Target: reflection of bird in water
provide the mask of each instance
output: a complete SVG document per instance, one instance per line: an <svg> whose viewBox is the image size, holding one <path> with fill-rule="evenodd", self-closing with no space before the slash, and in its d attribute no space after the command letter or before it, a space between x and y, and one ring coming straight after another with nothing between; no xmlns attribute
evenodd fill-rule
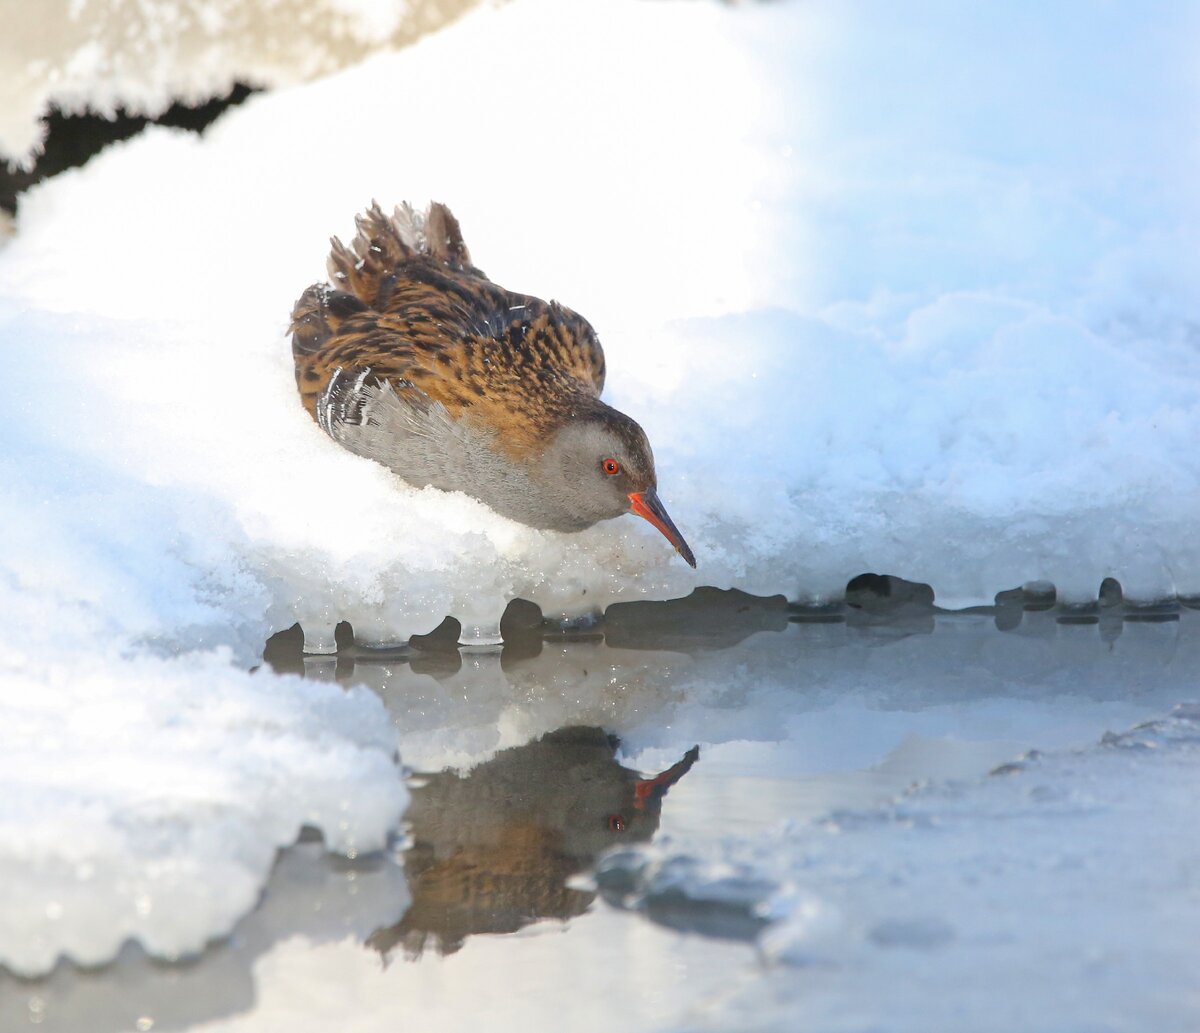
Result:
<svg viewBox="0 0 1200 1033"><path fill-rule="evenodd" d="M443 954L458 951L467 936L479 933L511 933L543 917L565 919L584 913L595 894L567 887L568 877L585 869L602 850L626 840L647 841L657 831L663 795L694 765L700 751L695 746L677 763L657 776L644 779L615 759L616 740L597 728L569 727L503 752L463 776L448 771L423 778L424 784L413 789L408 817L413 843L404 856L413 903L399 924L374 932L367 943L385 955L401 944L410 958L419 956L431 935Z"/></svg>
<svg viewBox="0 0 1200 1033"><path fill-rule="evenodd" d="M502 289L472 263L456 219L444 205L434 204L422 214L405 205L389 217L376 205L356 221L358 232L349 249L335 239L327 267L334 287L318 284L307 289L294 307L292 326L296 378L304 406L328 434L349 450L379 461L410 483L471 494L507 517L534 527L574 532L631 511L651 522L693 567L694 557L659 499L653 455L644 431L634 420L599 400L605 377L604 353L589 322L564 306Z"/></svg>

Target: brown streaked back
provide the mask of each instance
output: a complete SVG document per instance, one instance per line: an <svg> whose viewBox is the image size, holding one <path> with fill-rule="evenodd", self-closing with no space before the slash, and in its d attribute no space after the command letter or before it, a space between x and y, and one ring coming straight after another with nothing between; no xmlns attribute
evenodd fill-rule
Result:
<svg viewBox="0 0 1200 1033"><path fill-rule="evenodd" d="M468 415L495 430L504 448L516 454L531 447L554 424L568 417L582 402L599 398L605 374L603 351L592 327L583 317L561 305L505 290L490 281L471 261L458 222L446 206L434 203L426 214L404 205L388 216L375 204L356 220L358 233L348 248L335 238L328 265L334 288L318 284L305 291L293 311L292 330L297 382L305 408L316 418L318 400L334 375L369 370L371 381L389 380L398 391L416 389L443 405L455 419Z"/></svg>

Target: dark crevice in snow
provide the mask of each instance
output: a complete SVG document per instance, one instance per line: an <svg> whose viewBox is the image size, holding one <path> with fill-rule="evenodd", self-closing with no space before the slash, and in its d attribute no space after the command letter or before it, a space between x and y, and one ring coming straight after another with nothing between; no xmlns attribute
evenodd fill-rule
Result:
<svg viewBox="0 0 1200 1033"><path fill-rule="evenodd" d="M81 166L110 144L131 138L152 124L201 132L226 110L248 98L257 89L244 83L238 83L226 94L193 104L176 102L157 117L131 114L121 107L111 115L89 111L79 114L69 114L53 107L43 119L46 130L43 152L31 169L22 169L15 163L0 163L0 209L15 214L20 195L34 185L71 168Z"/></svg>

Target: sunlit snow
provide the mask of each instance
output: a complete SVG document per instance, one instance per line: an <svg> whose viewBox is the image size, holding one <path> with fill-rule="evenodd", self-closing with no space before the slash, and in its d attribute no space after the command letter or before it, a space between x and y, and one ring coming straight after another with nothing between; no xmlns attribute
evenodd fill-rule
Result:
<svg viewBox="0 0 1200 1033"><path fill-rule="evenodd" d="M392 762L393 739L375 698L362 689L345 698L340 690L299 679L258 679L230 668L228 654L171 661L146 658L119 663L99 655L23 670L8 657L0 673L0 791L0 910L6 916L0 941L0 962L23 975L49 970L61 954L85 965L109 960L127 939L137 939L151 953L172 959L197 952L254 906L278 849L293 842L304 825L323 830L329 848L348 854L380 849L409 798Z"/></svg>

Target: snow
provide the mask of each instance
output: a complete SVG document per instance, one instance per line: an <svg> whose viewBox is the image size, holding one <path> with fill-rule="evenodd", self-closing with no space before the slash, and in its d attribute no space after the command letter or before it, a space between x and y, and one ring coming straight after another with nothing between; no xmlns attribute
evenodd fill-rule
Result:
<svg viewBox="0 0 1200 1033"><path fill-rule="evenodd" d="M88 400L64 413L27 390L21 418L41 440L69 438L84 461L158 491L188 491L211 513L171 539L228 554L204 572L223 588L240 575L262 584L271 601L239 613L259 631L300 619L318 645L344 617L369 641L397 641L452 614L487 630L513 595L569 615L625 598L682 594L699 582L815 601L839 597L847 580L867 569L928 581L944 605L990 602L995 592L1033 580L1054 582L1065 602L1090 600L1108 575L1143 602L1200 591L1200 546L1190 533L1200 469L1191 441L1200 407L1194 260L1184 244L1196 214L1184 161L1167 159L1159 119L1192 118L1162 26L1127 25L1111 12L1088 28L1141 64L1140 48L1164 46L1162 60L1137 77L1103 77L1088 55L1061 54L1026 85L1019 120L1005 107L980 123L1017 85L971 20L947 16L944 67L921 44L880 50L862 14L809 5L747 10L547 5L533 1L474 14L444 33L311 85L256 98L223 118L204 138L153 130L30 194L3 260L7 339L39 341L17 357L24 379L53 376L58 392ZM321 272L328 234L346 232L369 198L451 201L478 261L502 283L560 298L589 315L607 344L613 401L643 421L658 452L661 493L701 560L695 575L631 518L566 537L512 525L467 499L417 492L324 441L295 403L283 330L292 301ZM979 65L972 107L948 103L941 122L926 115L932 91ZM1051 46L1072 15L1059 10L995 30ZM407 103L453 58L465 77L430 103ZM860 44L873 62L843 67ZM613 54L622 53L622 76L607 75ZM882 91L900 92L885 114ZM1083 155L1058 141L1068 131Z"/></svg>
<svg viewBox="0 0 1200 1033"><path fill-rule="evenodd" d="M808 601L838 599L848 579L868 569L925 580L946 605L982 602L1022 582L1051 581L1067 603L1089 600L1110 576L1137 602L1200 594L1198 275L1194 7L1166 6L1150 21L1129 8L1072 4L999 12L932 4L921 10L813 3L754 7L525 0L480 12L400 53L377 55L321 81L251 98L200 137L156 128L31 191L0 257L0 332L11 399L0 432L0 665L7 755L37 745L37 759L1 768L0 865L10 873L37 844L24 926L0 936L0 960L25 973L46 968L58 951L96 963L130 935L167 957L197 949L251 905L275 849L313 822L336 850L380 847L404 806L383 707L365 694L244 674L267 634L301 620L312 645L329 646L335 621L348 618L363 641L396 642L453 614L483 637L515 595L562 616L714 584ZM293 299L322 273L328 235L345 234L370 198L450 203L479 264L504 285L559 299L588 315L606 344L612 402L641 420L656 448L662 496L699 559L693 574L650 528L625 517L574 536L529 530L468 499L413 489L325 440L297 404L284 328ZM95 915L47 895L76 852L98 859ZM79 52L80 91L99 101L96 52ZM495 731L481 722L478 743L441 743L456 757L495 749ZM178 822L170 836L121 817L144 812ZM36 909L62 905L51 932L31 937ZM93 705L114 718L112 735L74 716ZM531 723L514 703L499 730L514 734ZM132 885L163 903L140 915ZM26 789L31 768L60 779ZM162 64L154 90L176 89Z"/></svg>
<svg viewBox="0 0 1200 1033"><path fill-rule="evenodd" d="M349 938L358 944L383 923L401 918L410 900L403 867L386 855L331 866L321 843L303 842L281 853L271 875L269 888L254 911L238 924L235 935L207 950L200 964L164 965L131 948L102 974L61 965L51 976L30 984L8 979L0 998L0 1028L16 1030L36 1021L42 1033L66 1033L191 1028L231 1009L240 1010L252 1006L256 995L250 965L278 941L292 939L310 946Z"/></svg>
<svg viewBox="0 0 1200 1033"><path fill-rule="evenodd" d="M109 960L128 938L160 957L175 958L197 953L253 907L279 848L292 843L304 825L322 830L329 848L351 856L382 848L408 801L393 762L394 740L373 695L358 689L343 699L339 690L296 678L255 677L232 669L228 653L179 660L140 659L87 665L81 658L24 671L7 659L0 671L0 797L0 911L6 916L0 940L0 962L18 974L33 976L50 969L61 955L88 966Z"/></svg>
<svg viewBox="0 0 1200 1033"><path fill-rule="evenodd" d="M0 43L0 159L30 166L41 150L45 129L40 120L52 107L70 113L88 111L111 115L116 109L156 117L178 100L197 104L227 94L238 81L269 88L301 82L345 66L389 45L400 45L448 22L474 4L474 0L274 0L255 3L219 0L45 0L31 18L21 0L0 0L0 16L8 29Z"/></svg>

